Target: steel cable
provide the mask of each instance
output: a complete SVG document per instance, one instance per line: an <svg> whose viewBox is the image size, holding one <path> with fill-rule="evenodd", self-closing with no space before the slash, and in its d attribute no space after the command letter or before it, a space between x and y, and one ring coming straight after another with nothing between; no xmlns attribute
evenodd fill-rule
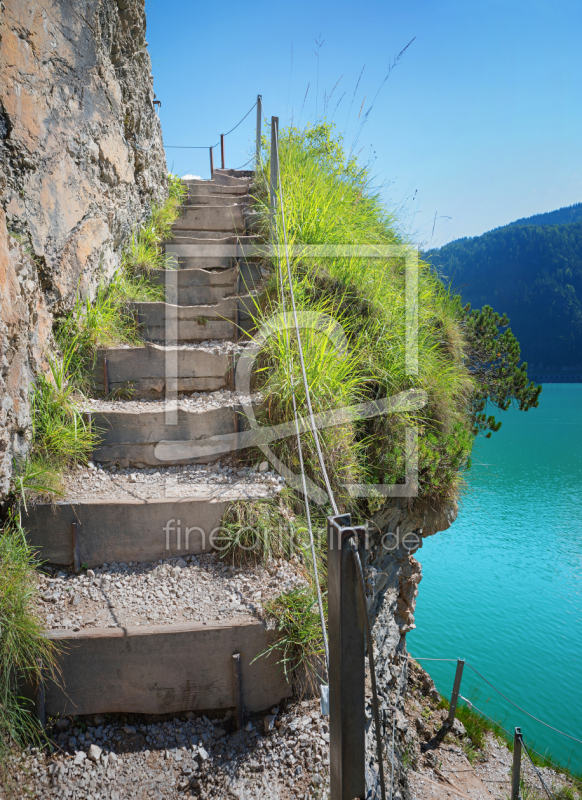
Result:
<svg viewBox="0 0 582 800"><path fill-rule="evenodd" d="M320 444L312 408L309 386L306 372L293 286L293 282L288 249L284 204L284 196L280 174L278 140L278 129L277 134L274 138L277 158L277 182L279 190L286 262L289 284L289 293L291 298L294 322L304 387L312 431L316 445L320 465L334 513L338 515L338 509L333 493L327 472ZM358 573L360 589L362 598L366 637L368 642L368 653L372 686L378 761L380 777L382 800L386 800L386 794L382 752L382 745L379 718L379 711L372 637L369 621L362 564L358 552L354 550L354 556ZM302 467L302 477L307 509L309 503L305 483L305 474ZM324 628L319 583L317 580L318 596L323 630ZM316 563L313 537L310 529L310 536L314 568ZM281 279L281 286L283 289L282 269L279 268ZM294 410L296 415L295 396L293 391ZM296 416L297 436L299 440L299 430Z"/></svg>
<svg viewBox="0 0 582 800"><path fill-rule="evenodd" d="M459 694L459 698L466 702L469 708L474 709L478 713L490 721L492 724L500 729L511 739L513 736L503 725L489 716L475 705L471 700ZM529 750L534 753L545 761L557 771L562 771L563 767L553 763L547 756L540 753L530 746ZM582 781L570 774L572 780L582 786Z"/></svg>
<svg viewBox="0 0 582 800"><path fill-rule="evenodd" d="M290 346L289 343L283 274L280 257L277 259L279 276L285 335L285 346L288 357L288 361L291 384L292 400L300 465L302 488L305 500L306 516L310 542L310 547L312 559L320 619L324 646L326 671L329 676L329 648L322 599L311 519L309 500L306 484L304 463L299 426ZM281 207L283 211L283 199L281 191ZM278 174L278 182L280 188L280 174ZM275 220L275 227L277 230L277 220ZM284 228L284 214L282 218ZM286 240L286 231L284 234Z"/></svg>
<svg viewBox="0 0 582 800"><path fill-rule="evenodd" d="M571 739L579 744L582 744L581 740L554 727L526 711L505 695L468 662L464 664L471 669L496 692L508 702L531 719L560 734L567 738ZM411 656L414 660L419 661L455 662L459 659L432 658L422 657L423 658L418 658Z"/></svg>
<svg viewBox="0 0 582 800"><path fill-rule="evenodd" d="M281 200L282 225L283 229L286 261L295 329L297 338L298 351L302 374L307 406L313 435L320 465L330 501L335 515L339 513L332 490L324 460L313 412L303 353L303 349L299 332L299 325L293 287L292 275L288 250L284 209L284 197L280 175L278 141L278 135L274 137L277 156L277 177Z"/></svg>
<svg viewBox="0 0 582 800"><path fill-rule="evenodd" d="M499 690L470 664L466 661L466 666L468 666L483 680L495 691L508 702L520 711L537 722L554 731L580 744L582 744L581 740L562 731L552 726L529 713L515 703Z"/></svg>
<svg viewBox="0 0 582 800"><path fill-rule="evenodd" d="M528 748L523 740L523 737L521 737L521 741L527 755L543 787L548 795L552 800L556 800L555 799L552 793L548 788L545 783L541 775L533 761L529 753Z"/></svg>
<svg viewBox="0 0 582 800"><path fill-rule="evenodd" d="M290 346L289 345L283 274L280 258L278 260L278 267L285 336L285 347L288 358L288 365L291 383L292 400L300 465L302 488L305 500L306 516L310 542L310 546L317 594L318 604L324 647L326 671L329 675L329 651L328 642L317 563L308 494L306 485L304 463L299 426Z"/></svg>
<svg viewBox="0 0 582 800"><path fill-rule="evenodd" d="M165 148L172 149L213 149L220 144L220 139L216 144L209 146L176 146L164 145ZM240 121L232 128L226 133L221 136L227 136L235 130L248 116L251 112L257 105L257 100Z"/></svg>

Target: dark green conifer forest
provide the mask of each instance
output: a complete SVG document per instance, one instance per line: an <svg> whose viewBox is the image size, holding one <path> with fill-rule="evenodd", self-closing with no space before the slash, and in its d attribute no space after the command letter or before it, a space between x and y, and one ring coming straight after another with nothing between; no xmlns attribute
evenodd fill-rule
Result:
<svg viewBox="0 0 582 800"><path fill-rule="evenodd" d="M477 237L456 240L438 249L425 252L423 256L466 302L476 309L488 305L508 317L511 329L520 343L522 359L527 362L530 378L563 372L566 378L582 374L582 203L570 207L520 220Z"/></svg>

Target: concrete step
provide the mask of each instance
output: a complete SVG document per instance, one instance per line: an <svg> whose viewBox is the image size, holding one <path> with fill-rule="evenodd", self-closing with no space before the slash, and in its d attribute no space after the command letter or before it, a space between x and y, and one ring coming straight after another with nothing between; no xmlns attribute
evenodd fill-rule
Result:
<svg viewBox="0 0 582 800"><path fill-rule="evenodd" d="M183 182L188 186L205 186L214 187L219 185L233 187L248 187L250 184L252 179L248 176L244 177L221 174L219 171L215 170L213 178L209 180L197 179L190 179Z"/></svg>
<svg viewBox="0 0 582 800"><path fill-rule="evenodd" d="M218 303L225 298L236 293L239 283L238 276L239 272L237 267L211 271L204 269L159 270L151 274L151 281L165 288L165 300L169 303L183 305L202 305Z"/></svg>
<svg viewBox="0 0 582 800"><path fill-rule="evenodd" d="M152 342L198 342L223 339L237 339L241 331L246 332L251 330L251 319L250 310L254 306L250 295L242 297L227 298L218 303L211 305L181 306L160 302L144 303L131 303L130 307L136 311L141 332L145 339Z"/></svg>
<svg viewBox="0 0 582 800"><path fill-rule="evenodd" d="M248 206L251 202L251 197L248 193L228 194L224 193L222 194L195 192L189 190L187 199L186 206L198 206L196 205L220 207L224 206L226 207L236 205L240 203ZM196 187L201 189L202 187Z"/></svg>
<svg viewBox="0 0 582 800"><path fill-rule="evenodd" d="M227 268L234 267L237 260L259 260L265 247L256 236L230 236L226 234L220 237L215 234L210 236L201 234L210 232L197 232L196 236L188 236L183 232L177 232L164 246L166 255L171 256L176 268L209 268L218 267Z"/></svg>
<svg viewBox="0 0 582 800"><path fill-rule="evenodd" d="M270 708L292 693L277 662L281 656L276 652L267 657L256 658L272 643L274 634L268 631L262 622L229 620L207 623L196 622L118 629L98 629L77 631L51 631L47 636L64 646L59 658L60 680L47 682L44 688L45 712L52 716L122 713L162 714L232 708L237 705L233 672L233 653L241 653L243 707L250 712L257 712Z"/></svg>
<svg viewBox="0 0 582 800"><path fill-rule="evenodd" d="M262 279L261 272L257 265L243 263L240 268L236 267L211 271L201 268L170 270L159 270L151 274L151 278L154 283L165 287L166 291L165 296L166 302L181 305L197 305L217 303L223 299L236 293L247 293L255 288Z"/></svg>
<svg viewBox="0 0 582 800"><path fill-rule="evenodd" d="M156 467L180 464L212 462L216 460L216 455L196 459L180 457L179 448L165 460L158 459L155 454L156 445L160 442L185 441L203 444L205 440L216 435L233 434L239 430L239 420L242 416L242 406L234 399L220 397L221 403L212 409L203 400L186 407L161 401L151 410L132 410L132 403L117 402L118 410L92 411L93 426L100 432L101 443L93 452L93 461L104 464L117 464L121 466ZM168 408L176 410L168 414Z"/></svg>
<svg viewBox="0 0 582 800"><path fill-rule="evenodd" d="M223 197L228 199L246 197L249 191L249 182L244 182L239 185L231 186L221 184L210 181L202 181L197 184L188 183L188 204L192 200L198 197L215 197L217 200Z"/></svg>
<svg viewBox="0 0 582 800"><path fill-rule="evenodd" d="M64 566L74 566L74 545L72 524L76 523L78 563L92 568L101 564L154 562L159 560L211 552L218 545L211 535L220 525L228 505L232 502L274 498L281 488L268 476L257 473L235 478L221 477L212 466L199 465L155 470L138 473L133 470L93 470L94 481L73 474L65 479L65 498L55 503L27 503L27 509L21 508L22 525L28 540L43 561ZM167 524L171 519L174 524L170 534Z"/></svg>
<svg viewBox="0 0 582 800"><path fill-rule="evenodd" d="M215 169L213 175L213 179L218 179L224 177L233 177L241 179L252 179L254 176L254 170L239 170L228 168L224 169Z"/></svg>
<svg viewBox="0 0 582 800"><path fill-rule="evenodd" d="M131 386L133 398L164 398L170 379L176 392L200 392L231 388L233 377L234 352L214 350L184 346L163 346L146 342L144 347L112 348L104 348L97 351L96 362L93 373L93 380L99 390L103 391L104 373L103 359L106 359L106 366L110 391Z"/></svg>
<svg viewBox="0 0 582 800"><path fill-rule="evenodd" d="M66 566L74 563L73 552L72 523L77 523L79 564L91 567L107 563L144 562L211 551L210 534L220 523L229 501L221 501L209 496L204 498L173 497L153 499L140 499L124 496L110 499L79 499L53 504L28 505L28 511L22 514L22 522L28 541L39 553L43 561ZM194 527L187 544L183 536L178 549L176 540L171 540L169 550L164 526L171 519L181 519L185 528Z"/></svg>
<svg viewBox="0 0 582 800"><path fill-rule="evenodd" d="M241 203L224 205L191 205L181 206L181 215L177 218L172 227L172 231L212 231L244 233L246 228L245 215L245 205Z"/></svg>

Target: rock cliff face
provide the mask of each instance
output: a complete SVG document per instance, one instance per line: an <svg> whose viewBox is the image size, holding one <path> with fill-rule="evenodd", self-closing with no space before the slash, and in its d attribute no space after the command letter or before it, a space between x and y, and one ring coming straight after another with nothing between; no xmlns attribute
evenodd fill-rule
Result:
<svg viewBox="0 0 582 800"><path fill-rule="evenodd" d="M146 49L144 0L3 0L0 4L0 345L2 361L0 379L0 496L7 491L14 456L24 454L30 433L29 385L51 343L52 316L70 308L77 297L92 294L100 281L107 280L118 267L121 249L136 222L147 214L152 199L163 200L166 192L166 165L160 123L155 111L150 59Z"/></svg>
<svg viewBox="0 0 582 800"><path fill-rule="evenodd" d="M448 528L456 518L456 508L452 506L438 512L416 511L409 509L404 501L394 501L374 518L376 529L369 535L367 572L368 608L374 642L376 675L379 695L380 715L383 737L384 756L389 764L393 724L395 739L395 763L393 789L394 800L410 800L407 778L406 754L414 733L410 728L403 711L408 679L406 635L414 626L415 603L422 574L420 565L413 555L422 545L422 539ZM371 687L367 688L367 729L366 740L367 786L376 786L376 796L380 798ZM386 775L389 785L391 779L389 767Z"/></svg>

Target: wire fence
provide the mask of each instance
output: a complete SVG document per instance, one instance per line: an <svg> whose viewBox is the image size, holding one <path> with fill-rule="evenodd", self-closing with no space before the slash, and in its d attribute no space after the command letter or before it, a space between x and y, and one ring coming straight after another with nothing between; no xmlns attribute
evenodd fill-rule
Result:
<svg viewBox="0 0 582 800"><path fill-rule="evenodd" d="M553 762L547 755L539 752L525 742L520 728L516 728L513 734L501 723L476 706L474 702L460 693L460 678L464 666L468 666L475 674L508 703L530 718L547 728L575 742L582 744L581 740L547 723L525 710L500 690L474 667L464 660L458 659L410 656L416 661L457 663L457 673L450 706L454 718L457 699L464 701L469 708L490 722L494 731L503 732L509 742L513 741L514 755L512 790L511 800L520 800L520 781L522 753L522 746L545 792L551 800L555 799L530 753L536 754L543 766L551 767L558 773L568 772L568 777L582 789L582 781L563 767ZM450 713L447 722L452 722Z"/></svg>

